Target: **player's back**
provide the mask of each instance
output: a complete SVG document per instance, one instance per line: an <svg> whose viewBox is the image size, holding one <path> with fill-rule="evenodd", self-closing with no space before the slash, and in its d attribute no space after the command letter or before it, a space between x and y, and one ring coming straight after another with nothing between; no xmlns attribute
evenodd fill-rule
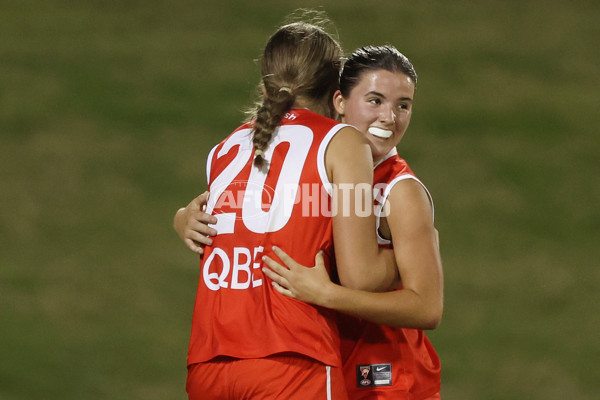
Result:
<svg viewBox="0 0 600 400"><path fill-rule="evenodd" d="M317 359L329 365L340 365L338 354L339 339L331 313L281 295L274 290L261 271L261 257L265 255L276 258L271 249L273 245L284 247L291 256L303 265L312 265L316 251L323 250L330 256L333 250L331 218L329 212L331 199L327 191L329 184L325 168L325 151L330 140L344 125L304 109L295 109L285 115L265 153L268 168L259 168L253 165L252 126L248 124L241 127L213 149L209 156L207 167L210 195L207 211L217 216L219 222L216 227L218 234L213 240L213 245L206 247L202 262L188 357L188 364L210 360L218 355L240 358L257 358L284 352L295 352Z"/></svg>

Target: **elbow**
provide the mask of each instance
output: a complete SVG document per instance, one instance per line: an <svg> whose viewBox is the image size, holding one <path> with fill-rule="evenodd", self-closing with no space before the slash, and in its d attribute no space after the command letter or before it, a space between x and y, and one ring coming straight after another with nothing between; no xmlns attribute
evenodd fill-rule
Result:
<svg viewBox="0 0 600 400"><path fill-rule="evenodd" d="M443 313L443 304L442 304L431 307L425 314L424 312L424 317L422 321L422 325L419 329L426 330L433 330L437 328L441 324Z"/></svg>
<svg viewBox="0 0 600 400"><path fill-rule="evenodd" d="M397 325L402 327L423 330L434 330L441 324L443 312L443 301L439 301L423 303L413 309L412 314L413 318L408 325Z"/></svg>
<svg viewBox="0 0 600 400"><path fill-rule="evenodd" d="M442 319L440 315L439 317L433 318L423 321L422 327L419 329L426 330L435 330L441 323Z"/></svg>

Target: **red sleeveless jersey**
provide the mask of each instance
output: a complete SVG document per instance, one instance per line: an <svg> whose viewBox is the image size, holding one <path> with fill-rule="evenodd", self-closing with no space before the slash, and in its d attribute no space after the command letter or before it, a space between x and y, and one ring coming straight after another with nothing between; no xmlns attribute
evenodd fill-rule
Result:
<svg viewBox="0 0 600 400"><path fill-rule="evenodd" d="M433 347L422 330L390 327L369 322L344 315L338 315L338 324L340 331L343 369L350 400L397 399L414 400L426 398L440 391L441 371L440 361ZM420 182L408 165L394 149L374 169L375 206L378 226L380 209L385 203L393 185L403 179L414 179ZM391 242L377 235L380 246L391 248Z"/></svg>
<svg viewBox="0 0 600 400"><path fill-rule="evenodd" d="M213 359L218 356L228 356L238 358L259 358L279 353L296 353L313 358L328 365L341 366L339 351L339 340L334 313L284 296L275 291L269 281L262 273L261 257L265 254L278 261L272 249L273 244L280 247L302 265L313 265L315 253L323 249L328 259L333 255L330 185L326 173L324 155L330 140L344 125L305 109L295 109L286 114L265 151L268 168L260 169L253 165L252 125L244 124L211 151L207 163L207 170L210 194L207 211L217 217L217 236L213 238L213 246L206 246L200 265L201 269L192 325L191 339L188 354L188 365Z"/></svg>

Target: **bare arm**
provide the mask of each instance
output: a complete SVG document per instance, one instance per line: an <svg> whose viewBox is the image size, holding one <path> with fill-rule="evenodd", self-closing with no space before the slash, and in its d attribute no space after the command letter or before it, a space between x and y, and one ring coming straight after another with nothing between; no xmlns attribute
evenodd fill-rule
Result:
<svg viewBox="0 0 600 400"><path fill-rule="evenodd" d="M375 235L375 218L372 211L373 197L372 185L373 179L373 167L370 147L363 135L354 128L346 127L336 134L331 141L326 152L326 165L329 178L335 188L332 198L333 209L337 211L333 216L333 229L336 263L341 283L348 288L379 291L388 289L397 275L397 270L385 255L380 252ZM357 211L364 210L366 204L368 208L366 215L358 215ZM357 203L357 192L360 199Z"/></svg>
<svg viewBox="0 0 600 400"><path fill-rule="evenodd" d="M265 262L270 268L264 268L265 274L273 280L274 287L282 294L368 320L385 325L419 329L434 329L440 324L443 310L443 280L437 233L433 225L433 219L428 198L420 184L410 179L399 183L392 189L389 200L392 207L387 220L394 246L394 254L403 281L403 289L382 293L373 293L361 290L354 290L332 283L326 273L321 255L317 255L315 268L306 268L301 266L280 250L276 249L276 254L288 267L287 269L266 256Z"/></svg>
<svg viewBox="0 0 600 400"><path fill-rule="evenodd" d="M190 250L201 255L203 252L203 245L212 245L212 240L209 236L216 236L217 233L215 229L209 227L208 224L216 224L217 218L204 212L205 206L208 200L209 194L207 191L192 200L185 208L181 208L175 213L173 224L173 228L184 243Z"/></svg>
<svg viewBox="0 0 600 400"><path fill-rule="evenodd" d="M408 179L399 182L393 187L388 198L390 213L386 221L392 240L396 262L402 281L402 289L386 293L380 298L367 295L361 301L361 305L353 305L355 312L360 312L363 318L390 325L422 329L433 329L439 325L443 312L443 273L439 248L438 233L434 226L433 215L429 198L421 184L414 180ZM378 307L377 302L384 303Z"/></svg>

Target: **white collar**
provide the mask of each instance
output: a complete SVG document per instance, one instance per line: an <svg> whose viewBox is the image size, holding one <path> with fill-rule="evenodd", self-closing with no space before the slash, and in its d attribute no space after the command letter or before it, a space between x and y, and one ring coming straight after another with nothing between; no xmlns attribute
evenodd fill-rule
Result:
<svg viewBox="0 0 600 400"><path fill-rule="evenodd" d="M389 151L381 160L374 165L374 169L375 168L386 160L398 154L397 149L395 146L394 148Z"/></svg>

